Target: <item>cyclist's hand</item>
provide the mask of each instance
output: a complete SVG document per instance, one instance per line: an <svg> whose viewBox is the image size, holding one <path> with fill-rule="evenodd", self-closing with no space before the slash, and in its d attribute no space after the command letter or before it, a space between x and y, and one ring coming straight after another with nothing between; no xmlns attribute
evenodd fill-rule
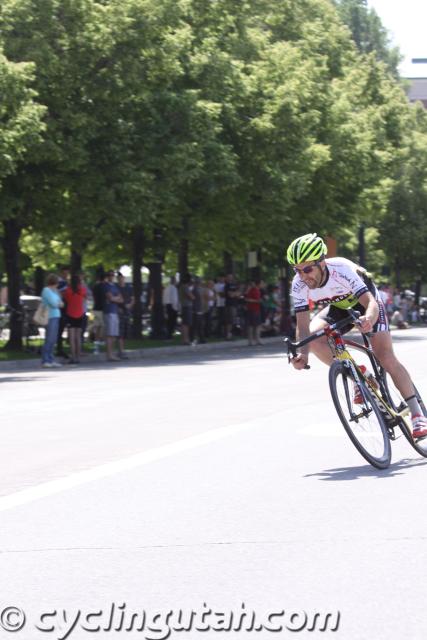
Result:
<svg viewBox="0 0 427 640"><path fill-rule="evenodd" d="M308 356L305 354L299 353L297 356L291 359L291 362L295 369L299 370L304 369L308 362Z"/></svg>
<svg viewBox="0 0 427 640"><path fill-rule="evenodd" d="M373 325L371 321L366 315L363 315L359 317L358 325L362 333L364 333L371 332L373 329Z"/></svg>

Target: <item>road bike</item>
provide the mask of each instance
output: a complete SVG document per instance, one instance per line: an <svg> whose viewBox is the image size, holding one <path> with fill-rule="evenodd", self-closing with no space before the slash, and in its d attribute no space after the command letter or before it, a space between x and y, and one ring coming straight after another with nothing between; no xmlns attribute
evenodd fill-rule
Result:
<svg viewBox="0 0 427 640"><path fill-rule="evenodd" d="M409 443L421 456L427 457L427 438L413 439L411 416L409 408L387 373L381 366L373 351L369 334L361 333L362 343L342 335L340 329L348 328L349 324L357 324L360 313L349 310L349 316L312 334L299 342L292 342L289 338L285 338L288 360L297 355L297 350L315 340L326 336L333 357L333 361L329 371L329 385L334 405L343 426L351 441L362 456L374 467L384 470L391 464L391 443L402 432ZM426 407L416 387L415 393L424 415L427 416Z"/></svg>

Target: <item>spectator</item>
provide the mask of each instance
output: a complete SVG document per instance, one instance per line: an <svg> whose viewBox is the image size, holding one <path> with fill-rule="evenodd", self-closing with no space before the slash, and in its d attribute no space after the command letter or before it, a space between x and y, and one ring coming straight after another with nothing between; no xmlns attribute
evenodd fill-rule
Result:
<svg viewBox="0 0 427 640"><path fill-rule="evenodd" d="M184 345L190 345L190 331L193 321L193 304L194 296L192 290L191 274L185 274L182 279L179 289L179 295L181 310L181 327L182 341Z"/></svg>
<svg viewBox="0 0 427 640"><path fill-rule="evenodd" d="M193 320L194 338L194 342L204 343L206 342L204 334L204 314L205 310L204 303L204 288L200 277L196 276L194 279L193 296Z"/></svg>
<svg viewBox="0 0 427 640"><path fill-rule="evenodd" d="M415 324L419 322L421 318L420 315L420 309L419 305L414 304L410 311L411 323Z"/></svg>
<svg viewBox="0 0 427 640"><path fill-rule="evenodd" d="M118 304L123 302L123 299L118 287L114 282L115 272L111 270L107 272L105 287L104 320L104 327L106 338L107 361L120 361L120 357L114 356L113 351L115 341L118 341L119 337L119 327Z"/></svg>
<svg viewBox="0 0 427 640"><path fill-rule="evenodd" d="M90 303L93 307L93 295L91 290L86 282L85 276L84 272L80 271L79 273L81 286L85 288L87 293L84 301L84 312L81 333L81 341L82 349L84 344L86 331L87 331L88 321L88 313Z"/></svg>
<svg viewBox="0 0 427 640"><path fill-rule="evenodd" d="M404 319L402 312L398 309L396 309L393 313L391 319L391 323L397 327L399 329L406 329L408 328L408 324Z"/></svg>
<svg viewBox="0 0 427 640"><path fill-rule="evenodd" d="M121 272L117 273L118 281L117 285L123 300L118 306L119 320L119 357L122 359L128 359L125 353L125 340L130 337L131 312L134 305L134 298L132 285L130 283L126 283L125 278Z"/></svg>
<svg viewBox="0 0 427 640"><path fill-rule="evenodd" d="M259 345L262 344L260 339L261 321L261 299L260 280L251 281L245 293L245 297L247 308L247 324L248 342L249 346Z"/></svg>
<svg viewBox="0 0 427 640"><path fill-rule="evenodd" d="M389 296L387 292L386 287L385 285L379 285L378 290L379 296L385 307L387 306L388 302Z"/></svg>
<svg viewBox="0 0 427 640"><path fill-rule="evenodd" d="M45 338L41 353L42 355L42 366L47 368L52 367L60 367L62 365L54 360L54 348L57 341L61 314L60 310L64 304L61 296L58 292L59 277L55 274L49 274L47 278L46 286L43 288L41 298L44 305L48 308L49 316L45 334Z"/></svg>
<svg viewBox="0 0 427 640"><path fill-rule="evenodd" d="M216 334L218 338L222 338L226 336L225 321L225 277L222 273L218 279L214 286L215 293L216 297L215 301L216 307Z"/></svg>
<svg viewBox="0 0 427 640"><path fill-rule="evenodd" d="M407 323L409 319L409 313L411 304L409 299L405 293L402 293L401 296L400 306L400 310L402 314L404 323Z"/></svg>
<svg viewBox="0 0 427 640"><path fill-rule="evenodd" d="M215 292L215 284L212 280L208 280L204 288L205 311L204 320L204 330L205 338L210 338L212 333L212 319L215 306L216 295Z"/></svg>
<svg viewBox="0 0 427 640"><path fill-rule="evenodd" d="M87 289L81 284L81 280L79 274L72 274L70 285L66 289L63 295L67 310L67 323L69 327L69 338L71 350L71 357L70 364L79 364L81 353L81 336L83 323L83 319L85 312L85 300L87 296Z"/></svg>
<svg viewBox="0 0 427 640"><path fill-rule="evenodd" d="M261 299L261 306L260 310L261 320L261 324L262 326L265 322L267 314L267 306L266 302L267 298L267 286L265 282L266 281L260 280L259 289L260 287Z"/></svg>
<svg viewBox="0 0 427 640"><path fill-rule="evenodd" d="M399 310L400 309L401 299L401 294L399 289L397 288L395 288L393 294L393 311Z"/></svg>
<svg viewBox="0 0 427 640"><path fill-rule="evenodd" d="M393 296L389 286L390 285L384 284L379 287L379 294L382 301L386 309L388 319L390 320L393 312Z"/></svg>
<svg viewBox="0 0 427 640"><path fill-rule="evenodd" d="M67 324L67 315L65 302L61 309L60 314L60 319L58 331L57 344L57 356L68 360L69 358L68 354L65 352L63 344L63 333L65 329ZM70 272L70 268L64 265L60 269L60 273L58 283L58 292L62 297L69 283Z"/></svg>
<svg viewBox="0 0 427 640"><path fill-rule="evenodd" d="M171 276L169 284L165 288L163 292L163 297L162 301L165 308L167 321L167 335L168 339L172 339L175 332L179 307L179 296L175 278Z"/></svg>
<svg viewBox="0 0 427 640"><path fill-rule="evenodd" d="M232 340L233 329L236 322L238 298L240 297L239 287L235 281L233 274L228 274L225 279L224 296L225 294L225 311L226 333L226 340Z"/></svg>
<svg viewBox="0 0 427 640"><path fill-rule="evenodd" d="M97 356L104 337L104 309L106 301L105 296L105 285L106 277L103 269L99 268L96 272L96 280L92 290L93 296L93 314L94 352Z"/></svg>
<svg viewBox="0 0 427 640"><path fill-rule="evenodd" d="M270 284L267 287L267 291L263 299L263 303L265 310L265 314L264 325L265 329L273 334L278 331L277 322L277 312L279 307L278 298L278 286Z"/></svg>

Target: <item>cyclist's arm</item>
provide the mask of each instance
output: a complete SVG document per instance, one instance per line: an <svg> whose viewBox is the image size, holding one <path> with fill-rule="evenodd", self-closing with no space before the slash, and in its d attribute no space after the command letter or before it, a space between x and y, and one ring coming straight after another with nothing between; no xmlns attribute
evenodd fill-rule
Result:
<svg viewBox="0 0 427 640"><path fill-rule="evenodd" d="M367 332L372 331L374 325L377 321L379 313L379 309L378 304L373 295L369 292L366 292L360 296L359 301L361 305L365 308L365 313L359 317L360 324L360 328L362 332Z"/></svg>
<svg viewBox="0 0 427 640"><path fill-rule="evenodd" d="M310 334L310 311L308 310L306 311L301 311L296 314L297 323L296 334L297 342L309 336ZM308 362L309 345L305 345L299 349L299 352L296 358L293 358L291 361L295 369L303 369Z"/></svg>

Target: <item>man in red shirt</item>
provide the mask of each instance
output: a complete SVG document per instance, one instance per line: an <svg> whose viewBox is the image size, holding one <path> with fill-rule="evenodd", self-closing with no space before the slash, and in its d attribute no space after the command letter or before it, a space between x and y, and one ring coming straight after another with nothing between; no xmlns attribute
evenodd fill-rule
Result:
<svg viewBox="0 0 427 640"><path fill-rule="evenodd" d="M260 280L255 281L251 281L246 291L245 296L247 311L247 321L248 343L251 346L262 344L260 340L261 318L261 299Z"/></svg>

